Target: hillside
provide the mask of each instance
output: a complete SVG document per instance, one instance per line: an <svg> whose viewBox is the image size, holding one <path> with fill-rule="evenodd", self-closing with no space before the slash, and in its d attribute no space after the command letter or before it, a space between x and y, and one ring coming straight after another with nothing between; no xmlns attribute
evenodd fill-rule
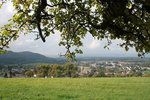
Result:
<svg viewBox="0 0 150 100"><path fill-rule="evenodd" d="M60 60L62 59L50 58L37 53L27 52L29 51L21 52L16 52L8 51L8 53L2 54L0 54L0 64L21 64L36 63L60 63Z"/></svg>

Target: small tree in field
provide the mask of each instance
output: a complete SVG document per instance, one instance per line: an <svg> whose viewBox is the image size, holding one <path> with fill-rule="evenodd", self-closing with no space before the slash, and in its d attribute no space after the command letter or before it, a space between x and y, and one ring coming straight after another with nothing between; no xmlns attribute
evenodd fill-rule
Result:
<svg viewBox="0 0 150 100"><path fill-rule="evenodd" d="M33 77L34 74L33 71L29 70L25 72L25 76L28 77Z"/></svg>
<svg viewBox="0 0 150 100"><path fill-rule="evenodd" d="M48 72L48 76L53 77L60 77L64 76L63 73L64 69L63 66L55 64L52 64L52 66L51 64Z"/></svg>
<svg viewBox="0 0 150 100"><path fill-rule="evenodd" d="M73 77L77 76L78 68L78 67L71 63L67 63L63 65L64 69L64 74L68 77Z"/></svg>
<svg viewBox="0 0 150 100"><path fill-rule="evenodd" d="M6 72L4 72L4 78L8 78L8 76Z"/></svg>
<svg viewBox="0 0 150 100"><path fill-rule="evenodd" d="M48 71L50 67L50 65L46 64L41 64L43 65L39 65L36 69L37 75L39 77L47 77L48 75Z"/></svg>

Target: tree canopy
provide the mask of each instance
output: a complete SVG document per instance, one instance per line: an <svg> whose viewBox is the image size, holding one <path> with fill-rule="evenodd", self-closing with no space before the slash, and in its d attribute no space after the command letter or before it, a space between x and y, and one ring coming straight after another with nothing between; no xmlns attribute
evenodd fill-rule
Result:
<svg viewBox="0 0 150 100"><path fill-rule="evenodd" d="M78 75L78 67L71 63L67 63L63 65L51 64L53 65L43 64L39 66L35 69L35 75L36 73L38 77L77 77ZM28 74L27 76L29 76Z"/></svg>
<svg viewBox="0 0 150 100"><path fill-rule="evenodd" d="M20 34L26 34L30 33L37 34L36 39L42 39L43 42L45 42L47 37L55 33L56 30L60 31L62 40L59 45L65 46L66 50L65 56L69 58L74 58L76 53L82 53L79 47L83 45L82 40L88 32L94 37L100 40L104 39L108 39L108 45L110 45L112 40L119 39L124 40L124 43L120 43L120 46L126 49L127 51L130 47L134 47L137 52L138 52L139 56L150 52L150 0L10 0L12 2L16 12L13 17L9 20L9 24L5 25L6 26L0 28L0 50L1 52L8 48L10 42L18 38ZM0 7L9 0L1 0L0 3Z"/></svg>

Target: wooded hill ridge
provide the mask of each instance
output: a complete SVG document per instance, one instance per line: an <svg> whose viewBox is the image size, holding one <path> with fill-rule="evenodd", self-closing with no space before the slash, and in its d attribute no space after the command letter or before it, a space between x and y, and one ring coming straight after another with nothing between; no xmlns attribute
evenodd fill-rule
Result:
<svg viewBox="0 0 150 100"><path fill-rule="evenodd" d="M8 51L8 53L2 54L0 54L0 64L21 64L36 63L54 63L52 64L56 63L60 63L64 61L61 61L64 59L59 59L48 57L45 56L37 53L33 53L28 51L20 52L16 52Z"/></svg>

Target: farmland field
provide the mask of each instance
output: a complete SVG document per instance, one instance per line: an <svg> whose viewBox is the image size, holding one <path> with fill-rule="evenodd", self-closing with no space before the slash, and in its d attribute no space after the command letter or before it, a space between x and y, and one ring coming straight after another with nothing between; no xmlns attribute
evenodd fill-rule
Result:
<svg viewBox="0 0 150 100"><path fill-rule="evenodd" d="M0 100L150 100L150 78L52 78L54 79L46 78L48 79L40 78L14 78L8 79L0 78Z"/></svg>

